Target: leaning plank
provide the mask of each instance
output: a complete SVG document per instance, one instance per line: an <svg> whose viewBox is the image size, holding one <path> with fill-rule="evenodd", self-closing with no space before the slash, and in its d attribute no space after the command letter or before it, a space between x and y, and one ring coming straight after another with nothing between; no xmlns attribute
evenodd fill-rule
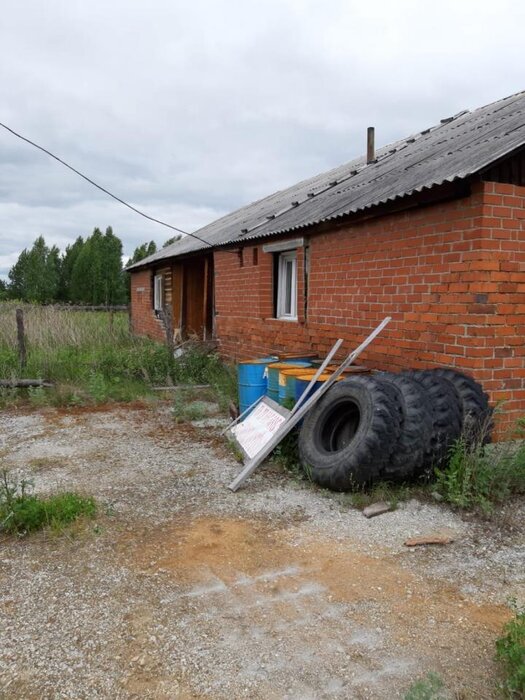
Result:
<svg viewBox="0 0 525 700"><path fill-rule="evenodd" d="M296 413L290 415L284 424L279 428L271 439L261 448L260 452L247 463L244 468L231 483L228 487L230 490L235 492L241 485L258 467L271 453L282 440L299 422L308 411L331 386L348 366L354 362L363 351L377 336L390 321L391 317L386 317L379 325L365 340L357 349L352 352L328 380L322 384L320 388L300 406Z"/></svg>
<svg viewBox="0 0 525 700"><path fill-rule="evenodd" d="M340 347L343 342L343 339L338 339L323 362L294 406L291 413L296 413L311 389L315 384L330 362Z"/></svg>
<svg viewBox="0 0 525 700"><path fill-rule="evenodd" d="M38 387L52 387L53 383L46 380L36 379L17 379L13 380L0 380L0 387L7 388L15 388Z"/></svg>

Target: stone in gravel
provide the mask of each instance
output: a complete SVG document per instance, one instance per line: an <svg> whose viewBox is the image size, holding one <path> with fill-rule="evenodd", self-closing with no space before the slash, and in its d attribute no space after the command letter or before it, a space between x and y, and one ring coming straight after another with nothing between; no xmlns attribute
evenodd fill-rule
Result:
<svg viewBox="0 0 525 700"><path fill-rule="evenodd" d="M362 514L367 518L371 518L382 514L389 511L391 508L390 504L383 502L378 502L373 504L363 509Z"/></svg>

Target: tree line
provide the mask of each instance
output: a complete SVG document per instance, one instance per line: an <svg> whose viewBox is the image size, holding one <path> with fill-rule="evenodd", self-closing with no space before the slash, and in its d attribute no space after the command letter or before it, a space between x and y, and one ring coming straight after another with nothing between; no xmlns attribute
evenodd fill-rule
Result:
<svg viewBox="0 0 525 700"><path fill-rule="evenodd" d="M135 263L157 251L156 243L152 241L139 245L124 265L122 257L123 250L122 241L113 232L112 227L107 227L104 234L99 228L95 228L92 234L84 239L81 235L61 253L57 246L48 247L43 236L37 238L30 249L23 249L13 267L9 270L7 283L0 279L0 299L14 299L35 303L51 303L55 302L96 305L115 305L127 303L129 299L129 276L123 267ZM165 241L163 248L178 240L180 235Z"/></svg>

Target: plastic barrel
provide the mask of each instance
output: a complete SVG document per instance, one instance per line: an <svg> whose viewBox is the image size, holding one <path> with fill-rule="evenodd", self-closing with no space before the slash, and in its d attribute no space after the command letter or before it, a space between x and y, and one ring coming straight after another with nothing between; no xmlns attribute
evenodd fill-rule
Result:
<svg viewBox="0 0 525 700"><path fill-rule="evenodd" d="M239 408L241 413L250 407L257 399L266 394L267 390L267 386L266 369L269 364L275 362L275 356L268 357L240 362L238 366L238 378Z"/></svg>
<svg viewBox="0 0 525 700"><path fill-rule="evenodd" d="M300 398L307 388L313 376L314 375L308 374L306 375L297 375L295 383L295 398L296 402ZM325 373L320 375L318 379L309 391L303 402L307 400L320 386L332 376L332 373ZM339 381L344 377L340 377L337 381Z"/></svg>
<svg viewBox="0 0 525 700"><path fill-rule="evenodd" d="M298 376L307 374L313 376L317 370L313 370L302 368L293 368L289 369L284 369L279 371L279 402L282 406L287 400L291 399L295 402L295 389L297 376Z"/></svg>
<svg viewBox="0 0 525 700"><path fill-rule="evenodd" d="M306 362L275 362L268 365L268 378L267 395L278 403L279 400L279 371L287 369L304 369L310 367L310 363L305 361Z"/></svg>

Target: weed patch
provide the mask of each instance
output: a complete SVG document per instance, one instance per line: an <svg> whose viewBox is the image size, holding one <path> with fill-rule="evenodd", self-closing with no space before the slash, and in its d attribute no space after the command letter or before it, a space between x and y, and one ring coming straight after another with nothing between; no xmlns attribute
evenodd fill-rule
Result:
<svg viewBox="0 0 525 700"><path fill-rule="evenodd" d="M299 457L298 445L299 431L294 429L278 444L273 453L273 461L283 468L294 478L298 480L306 480L311 481L309 470L305 470L301 464Z"/></svg>
<svg viewBox="0 0 525 700"><path fill-rule="evenodd" d="M497 504L503 502L514 494L525 493L525 444L524 440L486 445L482 436L475 440L468 439L468 436L462 436L452 447L448 464L443 470L436 470L437 481L435 485L436 490L443 496L444 500L460 508L479 508L489 515ZM518 427L518 436L523 437L523 422Z"/></svg>
<svg viewBox="0 0 525 700"><path fill-rule="evenodd" d="M436 700L447 697L444 693L445 692L444 684L440 676L433 672L429 672L425 678L417 681L411 686L405 695L404 700Z"/></svg>
<svg viewBox="0 0 525 700"><path fill-rule="evenodd" d="M231 402L235 403L237 399L237 379L235 367L222 362L217 354L207 352L196 345L174 360L174 364L171 378L175 384L204 384L209 385L213 399L218 403L221 411L226 411Z"/></svg>
<svg viewBox="0 0 525 700"><path fill-rule="evenodd" d="M47 527L58 529L70 524L81 516L94 517L96 510L96 505L94 499L80 496L74 493L64 493L42 498L32 494L32 481L23 479L19 481L10 476L6 469L1 472L0 489L0 529L10 534L23 535Z"/></svg>
<svg viewBox="0 0 525 700"><path fill-rule="evenodd" d="M209 403L195 398L194 393L190 390L178 390L172 404L172 411L173 417L176 423L185 423L203 419L209 415Z"/></svg>
<svg viewBox="0 0 525 700"><path fill-rule="evenodd" d="M515 600L511 604L515 612L515 617L506 624L503 630L504 634L496 643L497 657L505 669L506 679L502 687L509 698L525 698L525 607L518 607Z"/></svg>

